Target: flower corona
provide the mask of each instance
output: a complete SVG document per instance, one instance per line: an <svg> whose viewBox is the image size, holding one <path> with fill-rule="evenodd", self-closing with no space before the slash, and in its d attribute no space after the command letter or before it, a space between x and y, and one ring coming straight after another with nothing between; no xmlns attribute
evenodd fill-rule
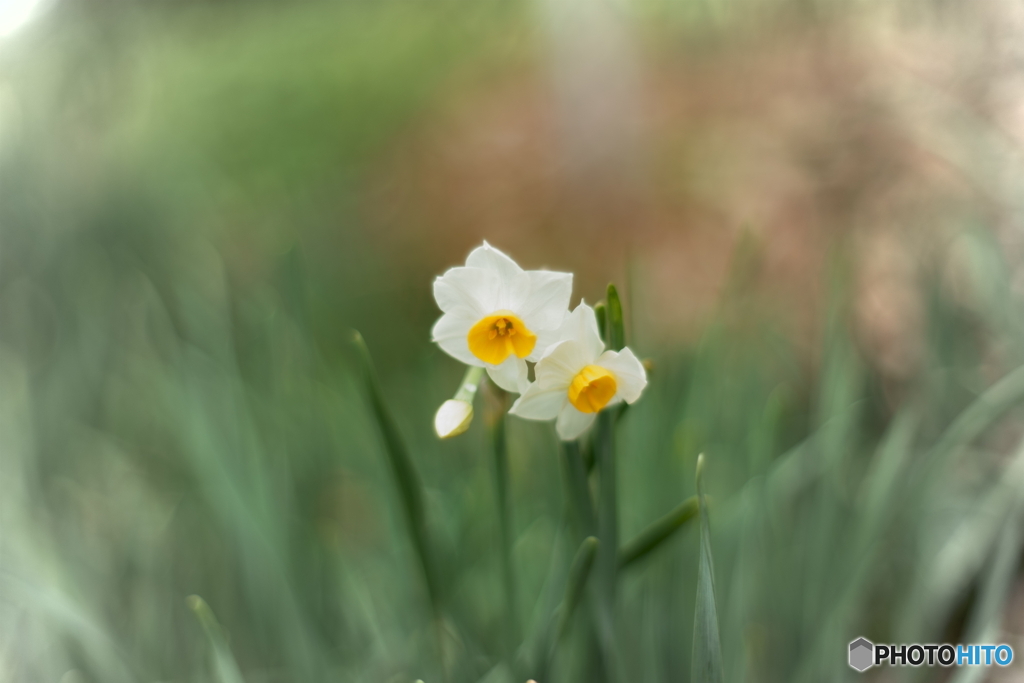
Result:
<svg viewBox="0 0 1024 683"><path fill-rule="evenodd" d="M614 375L606 369L596 365L587 365L574 377L569 386L568 394L569 402L579 411L585 413L596 413L606 406L616 393L617 387L617 382Z"/></svg>
<svg viewBox="0 0 1024 683"><path fill-rule="evenodd" d="M518 358L527 358L536 346L537 338L518 317L510 311L500 311L479 321L468 331L467 340L470 351L480 360L498 366L513 354Z"/></svg>

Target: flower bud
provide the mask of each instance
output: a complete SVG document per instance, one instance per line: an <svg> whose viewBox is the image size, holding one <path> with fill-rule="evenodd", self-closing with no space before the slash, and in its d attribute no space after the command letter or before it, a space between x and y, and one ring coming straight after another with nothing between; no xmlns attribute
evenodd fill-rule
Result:
<svg viewBox="0 0 1024 683"><path fill-rule="evenodd" d="M437 411L434 422L435 430L439 438L444 439L456 436L466 431L469 427L473 418L473 408L471 403L460 399L451 399L444 402Z"/></svg>

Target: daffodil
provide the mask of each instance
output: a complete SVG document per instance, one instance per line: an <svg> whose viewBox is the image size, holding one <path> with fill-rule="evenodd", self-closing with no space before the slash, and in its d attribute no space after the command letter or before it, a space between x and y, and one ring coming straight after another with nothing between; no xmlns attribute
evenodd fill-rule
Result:
<svg viewBox="0 0 1024 683"><path fill-rule="evenodd" d="M557 331L567 316L572 284L572 274L541 270L525 271L506 255L485 243L470 253L465 266L452 268L434 281L435 299L444 314L433 327L432 339L447 353L465 364L485 368L493 381L505 390L521 393L528 384L526 360L537 361L550 344L556 340Z"/></svg>
<svg viewBox="0 0 1024 683"><path fill-rule="evenodd" d="M515 402L509 413L526 419L541 420L556 419L556 430L562 440L574 440L590 427L599 411L622 402L632 404L639 398L647 382L644 367L628 347L618 352L606 349L600 335L594 310L582 302L568 317L558 331L558 340L542 355L535 368L535 379Z"/></svg>

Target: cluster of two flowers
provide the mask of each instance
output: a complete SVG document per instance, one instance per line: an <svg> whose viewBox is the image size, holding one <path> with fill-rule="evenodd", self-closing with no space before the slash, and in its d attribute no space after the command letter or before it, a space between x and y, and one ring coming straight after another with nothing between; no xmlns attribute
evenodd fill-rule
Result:
<svg viewBox="0 0 1024 683"><path fill-rule="evenodd" d="M647 383L644 367L630 349L606 350L593 308L583 302L569 312L573 274L542 270L524 271L509 257L485 243L470 253L465 266L452 268L434 281L434 296L444 314L433 327L433 340L448 354L467 365L485 369L492 381L506 391L521 394L508 412L529 420L556 420L556 430L562 440L575 440L592 425L599 411L622 402L635 403ZM441 437L454 436L467 428L472 412L466 401L447 401L439 411L434 425ZM527 361L535 362L534 381L529 381Z"/></svg>

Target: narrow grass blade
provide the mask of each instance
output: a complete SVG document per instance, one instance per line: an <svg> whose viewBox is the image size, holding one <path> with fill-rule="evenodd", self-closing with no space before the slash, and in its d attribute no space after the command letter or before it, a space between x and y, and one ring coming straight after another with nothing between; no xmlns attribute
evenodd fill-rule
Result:
<svg viewBox="0 0 1024 683"><path fill-rule="evenodd" d="M538 597L533 608L528 631L515 656L514 665L517 671L530 671L533 676L546 680L546 663L557 619L558 609L564 596L564 584L567 576L569 560L559 549L563 546L569 526L569 508L566 504L559 519L551 545L552 550L548 559L548 568Z"/></svg>
<svg viewBox="0 0 1024 683"><path fill-rule="evenodd" d="M597 538L590 536L585 539L576 552L569 569L564 598L558 610L558 626L556 634L555 644L562 639L568 630L571 618L581 599L593 566L600 544Z"/></svg>
<svg viewBox="0 0 1024 683"><path fill-rule="evenodd" d="M1005 522L988 567L980 581L980 593L973 611L963 641L989 643L1000 642L1000 624L1016 579L1022 544L1021 506L1019 501ZM978 666L959 667L950 683L976 683L985 677L985 668Z"/></svg>
<svg viewBox="0 0 1024 683"><path fill-rule="evenodd" d="M508 665L503 662L494 666L485 673L482 677L477 680L477 683L517 683L517 679ZM417 680L416 683L423 683L423 680Z"/></svg>
<svg viewBox="0 0 1024 683"><path fill-rule="evenodd" d="M699 508L698 498L694 496L684 501L670 512L654 522L619 550L619 567L622 569L644 557L673 535L680 528L688 522L698 516Z"/></svg>
<svg viewBox="0 0 1024 683"><path fill-rule="evenodd" d="M623 311L620 299L616 288L614 284L609 284L607 290L607 322L606 343L609 348L616 351L621 350L625 345L625 332Z"/></svg>
<svg viewBox="0 0 1024 683"><path fill-rule="evenodd" d="M589 536L582 542L574 556L568 571L563 599L553 615L556 624L553 633L549 630L547 636L548 642L546 656L536 674L538 680L546 680L554 664L560 645L568 634L573 616L584 595L600 545L597 537Z"/></svg>
<svg viewBox="0 0 1024 683"><path fill-rule="evenodd" d="M944 617L952 612L959 597L967 592L976 578L983 573L987 562L997 547L1008 516L1024 507L1024 438L1019 443L1017 452L1004 471L1001 478L975 499L972 510L960 520L926 562L902 612L904 622L900 632L905 635L931 636Z"/></svg>
<svg viewBox="0 0 1024 683"><path fill-rule="evenodd" d="M1024 366L1011 372L982 394L955 419L936 444L929 456L929 467L940 469L946 458L959 448L970 443L979 436L996 420L1015 404L1024 401Z"/></svg>
<svg viewBox="0 0 1024 683"><path fill-rule="evenodd" d="M714 568L710 540L710 534L706 502L703 492L702 478L704 463L704 454L698 456L696 476L700 523L700 550L698 576L693 641L691 679L691 683L722 683L723 672L715 589Z"/></svg>
<svg viewBox="0 0 1024 683"><path fill-rule="evenodd" d="M917 410L906 409L894 418L887 433L877 448L869 469L860 487L857 521L849 533L850 542L841 561L847 568L842 577L842 588L834 602L829 606L827 619L817 621L817 628L807 651L809 655L803 658L793 679L797 683L808 683L833 674L836 663L831 655L837 645L847 641L848 630L873 576L872 569L878 566L879 558L885 547L882 541L886 528L896 516L894 511L906 493L902 486L906 469L913 453L912 446L918 423Z"/></svg>
<svg viewBox="0 0 1024 683"><path fill-rule="evenodd" d="M201 597L193 595L187 598L186 603L193 612L200 623L210 643L212 652L213 680L219 683L245 683L231 652L224 632L213 612Z"/></svg>
<svg viewBox="0 0 1024 683"><path fill-rule="evenodd" d="M420 562L430 601L435 614L441 614L441 600L433 556L425 522L424 496L420 479L380 389L372 359L362 337L357 331L353 333L353 343L361 368L366 391L370 401L372 412L377 422L384 440L385 448L397 488L411 538Z"/></svg>

